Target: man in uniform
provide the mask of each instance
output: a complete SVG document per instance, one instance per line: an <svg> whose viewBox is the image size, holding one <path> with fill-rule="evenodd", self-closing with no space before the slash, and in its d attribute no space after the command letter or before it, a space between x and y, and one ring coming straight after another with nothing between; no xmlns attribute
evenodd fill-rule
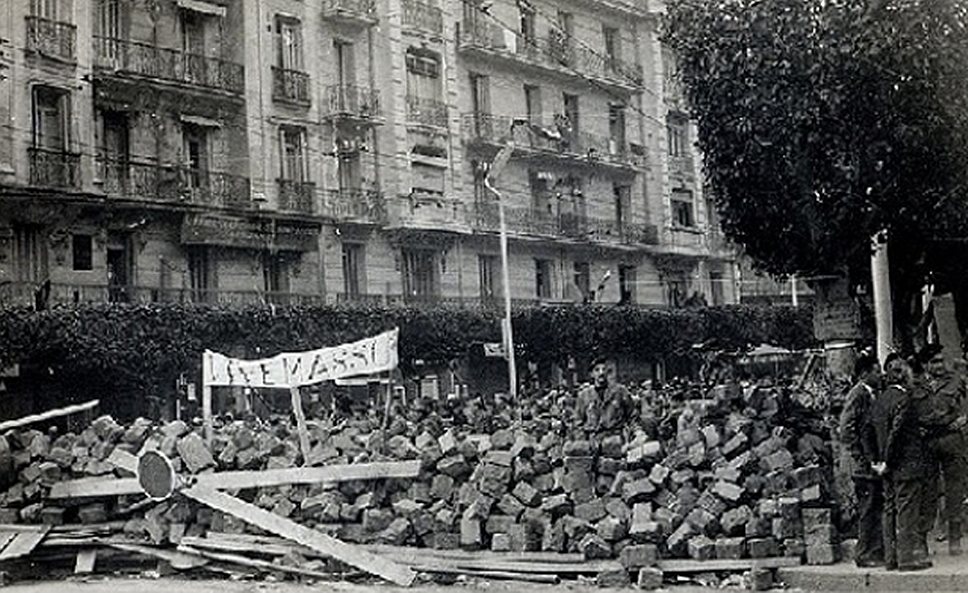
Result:
<svg viewBox="0 0 968 593"><path fill-rule="evenodd" d="M964 395L961 380L950 371L943 355L941 346L932 344L924 348L920 356L925 372L914 394L914 406L926 448L929 471L922 500L920 530L922 551L926 552L926 540L937 516L940 492L938 486L939 469L943 484L944 504L942 518L947 526L947 537L950 555L961 555L962 503L967 493L968 465L968 441L962 431L967 422L962 410Z"/></svg>
<svg viewBox="0 0 968 593"><path fill-rule="evenodd" d="M591 369L592 385L586 387L580 391L577 398L575 414L578 428L585 431L589 437L596 436L622 435L625 427L631 425L633 407L631 395L625 386L612 381L606 359L595 359Z"/></svg>
<svg viewBox="0 0 968 593"><path fill-rule="evenodd" d="M869 567L883 564L884 558L882 516L884 503L882 481L873 471L870 444L864 441L870 437L871 409L880 389L881 375L879 363L874 356L864 353L855 361L854 375L857 382L847 395L840 421L841 439L847 456L858 504L858 537L855 554L855 561L858 567Z"/></svg>
<svg viewBox="0 0 968 593"><path fill-rule="evenodd" d="M871 424L876 447L869 448L869 454L873 460L872 468L876 474L883 477L885 498L883 530L885 562L887 568L905 571L920 570L930 567L932 563L919 557L919 523L922 483L927 474L921 439L910 393L913 376L910 365L897 354L893 354L885 361L888 385L878 396L871 407Z"/></svg>

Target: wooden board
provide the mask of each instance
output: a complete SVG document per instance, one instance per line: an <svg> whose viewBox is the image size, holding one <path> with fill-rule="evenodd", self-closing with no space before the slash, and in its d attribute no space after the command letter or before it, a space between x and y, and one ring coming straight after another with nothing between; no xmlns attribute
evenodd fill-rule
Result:
<svg viewBox="0 0 968 593"><path fill-rule="evenodd" d="M197 485L217 489L239 489L277 486L291 484L307 484L392 478L413 478L419 474L421 461L414 460L399 462L381 462L357 464L346 464L318 467L305 467L255 471L232 471L197 475ZM80 480L60 482L53 485L49 498L55 499L115 496L143 493L137 479L123 478L85 478ZM133 455L126 454L108 461L127 465L129 456L136 459Z"/></svg>
<svg viewBox="0 0 968 593"><path fill-rule="evenodd" d="M95 408L99 405L99 400L95 399L84 403L51 410L38 414L23 417L18 419L0 422L0 433L34 423L70 415Z"/></svg>
<svg viewBox="0 0 968 593"><path fill-rule="evenodd" d="M362 549L358 548L274 514L261 508L205 486L196 486L182 491L182 494L216 510L227 513L251 524L327 555L368 573L376 575L401 586L411 586L417 574L407 567L388 560Z"/></svg>
<svg viewBox="0 0 968 593"><path fill-rule="evenodd" d="M17 533L11 542L0 553L0 561L4 561L23 557L29 555L45 537L49 528L44 526L38 528L34 531L21 532Z"/></svg>
<svg viewBox="0 0 968 593"><path fill-rule="evenodd" d="M4 532L0 531L0 552L2 552L9 543L16 537L16 533L8 532Z"/></svg>
<svg viewBox="0 0 968 593"><path fill-rule="evenodd" d="M120 550L140 554L157 558L166 561L174 568L178 570L185 570L207 565L208 561L193 555L152 546L131 543L111 542L106 542L109 547Z"/></svg>
<svg viewBox="0 0 968 593"><path fill-rule="evenodd" d="M87 574L92 573L95 565L97 554L97 549L80 549L77 553L74 571L75 574Z"/></svg>
<svg viewBox="0 0 968 593"><path fill-rule="evenodd" d="M725 560L707 560L703 561L689 560L659 560L656 566L664 572L673 574L680 573L721 572L739 572L759 568L770 569L795 566L800 566L802 561L798 558L778 557L774 558Z"/></svg>
<svg viewBox="0 0 968 593"><path fill-rule="evenodd" d="M178 548L179 552L195 555L200 558L233 564L268 571L280 572L329 580L333 578L332 574L289 566L279 565L266 561L233 554L218 553L194 548L181 543Z"/></svg>

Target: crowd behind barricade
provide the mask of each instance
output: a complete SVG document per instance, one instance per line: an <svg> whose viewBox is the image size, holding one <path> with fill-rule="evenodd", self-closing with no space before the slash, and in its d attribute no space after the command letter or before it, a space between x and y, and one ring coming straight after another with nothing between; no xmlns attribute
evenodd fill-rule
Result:
<svg viewBox="0 0 968 593"><path fill-rule="evenodd" d="M841 438L848 454L858 506L858 541L855 560L860 567L885 566L887 570L920 570L930 567L928 539L937 521L942 532L938 539L946 539L950 555L960 555L965 498L968 494L967 401L963 374L947 362L939 345L929 345L916 355L908 358L895 354L888 355L883 370L875 357L865 353L857 359L854 372L857 381L848 394L841 417Z"/></svg>

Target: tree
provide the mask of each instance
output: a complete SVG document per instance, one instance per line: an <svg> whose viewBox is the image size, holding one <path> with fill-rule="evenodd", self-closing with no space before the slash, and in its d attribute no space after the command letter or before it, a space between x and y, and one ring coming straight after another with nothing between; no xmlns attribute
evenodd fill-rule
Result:
<svg viewBox="0 0 968 593"><path fill-rule="evenodd" d="M816 283L820 297L846 296L869 283L871 235L883 229L888 230L896 327L909 328L917 311L915 298L929 274L942 283L962 275L956 264L966 260L968 159L968 4L960 0L668 0L664 39L677 56L677 71L691 115L695 119L708 182L720 213L725 233L744 248L757 267L771 274L839 278L837 282ZM955 290L964 290L966 282L947 282Z"/></svg>

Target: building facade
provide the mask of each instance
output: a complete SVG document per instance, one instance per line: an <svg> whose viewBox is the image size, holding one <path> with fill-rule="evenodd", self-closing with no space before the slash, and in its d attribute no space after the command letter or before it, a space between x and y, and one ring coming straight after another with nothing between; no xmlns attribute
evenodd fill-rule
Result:
<svg viewBox="0 0 968 593"><path fill-rule="evenodd" d="M647 306L681 306L691 299L716 304L736 301L736 265L703 192L691 125L673 81L674 60L657 39L658 6L609 0L528 1L330 0L9 0L0 10L0 302L31 302L48 280L50 303L102 302L303 303L354 301L472 306L496 304L502 294L496 198L483 181L498 150L513 141L512 157L496 183L506 206L512 298L525 303L619 302Z"/></svg>

